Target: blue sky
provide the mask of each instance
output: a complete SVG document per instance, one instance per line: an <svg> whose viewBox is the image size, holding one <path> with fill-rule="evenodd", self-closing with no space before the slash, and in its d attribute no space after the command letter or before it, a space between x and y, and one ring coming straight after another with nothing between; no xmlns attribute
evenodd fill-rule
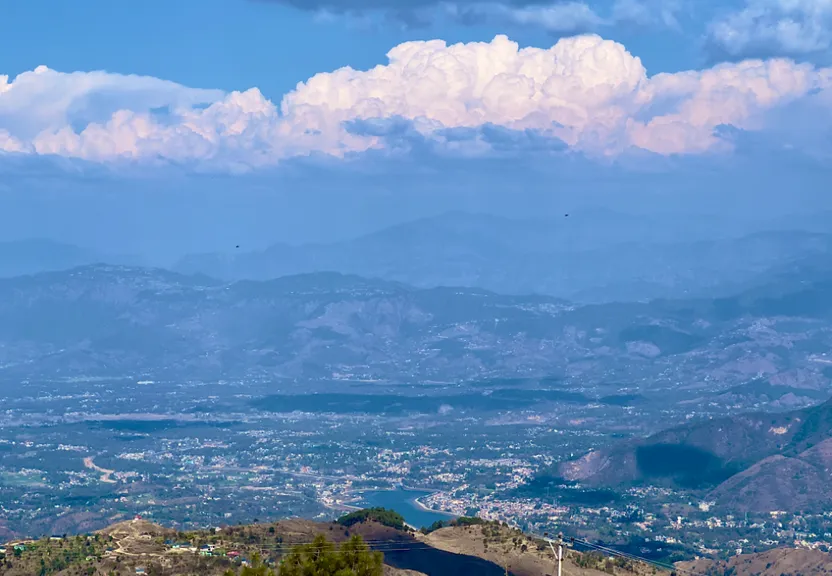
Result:
<svg viewBox="0 0 832 576"><path fill-rule="evenodd" d="M24 2L7 2L3 8L5 28L4 48L0 54L0 71L11 76L43 64L60 71L94 70L147 75L172 80L188 86L243 90L257 85L268 97L276 99L316 73L349 65L362 69L384 62L387 50L406 40L442 38L450 43L489 40L498 33L508 33L522 45L547 46L558 36L538 26L494 22L466 25L438 17L431 25L412 27L380 12L371 11L366 21L360 17L327 18L271 0L147 0L143 2L114 2L106 0L84 0L70 4L48 0L28 0ZM670 71L695 67L702 60L696 35L680 30L652 29L650 35L635 27L607 28L605 36L622 42L642 58L651 72Z"/></svg>
<svg viewBox="0 0 832 576"><path fill-rule="evenodd" d="M9 47L0 53L0 66L5 74L15 75L43 64L60 71L93 70L146 75L175 81L188 86L241 91L257 85L269 97L277 98L317 72L351 64L366 67L380 62L388 48L398 42L398 35L380 32L369 35L358 34L347 26L321 25L308 13L277 5L245 0L149 0L142 2L114 2L107 0L88 0L72 3L56 3L50 0L33 0L25 2L8 2L4 7L4 21L9 35L2 41Z"/></svg>
<svg viewBox="0 0 832 576"><path fill-rule="evenodd" d="M520 216L582 203L642 211L660 203L664 210L729 210L737 214L808 211L825 208L832 135L832 0L500 0L191 0L134 2L29 0L2 4L4 31L0 53L0 203L6 226L0 237L49 236L92 245L118 234L93 219L98 205L124 221L130 194L173 188L188 198L151 194L145 211L134 209L132 238L141 236L167 209L169 234L156 241L122 239L123 250L171 241L181 251L206 242L230 206L240 204L236 220L262 219L265 205L280 225L238 226L254 242L327 239L446 209L514 210ZM755 166L790 173L800 166L800 190L784 191L781 172L761 180ZM721 174L703 195L706 174ZM496 165L501 168L483 179L477 175ZM113 187L130 192L111 198ZM213 193L199 196L210 181Z"/></svg>

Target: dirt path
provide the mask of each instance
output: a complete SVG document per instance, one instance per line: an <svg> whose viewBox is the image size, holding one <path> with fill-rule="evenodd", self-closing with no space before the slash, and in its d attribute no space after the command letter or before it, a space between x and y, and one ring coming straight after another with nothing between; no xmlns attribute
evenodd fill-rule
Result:
<svg viewBox="0 0 832 576"><path fill-rule="evenodd" d="M148 558L161 558L166 552L160 545L153 540L154 535L147 531L156 527L145 521L134 519L113 526L109 534L114 540L115 548L104 554L108 557L126 556Z"/></svg>
<svg viewBox="0 0 832 576"><path fill-rule="evenodd" d="M86 468L94 470L101 473L100 481L105 483L109 483L113 484L117 481L110 477L116 472L114 470L110 470L102 468L96 465L93 457L85 457L83 461Z"/></svg>

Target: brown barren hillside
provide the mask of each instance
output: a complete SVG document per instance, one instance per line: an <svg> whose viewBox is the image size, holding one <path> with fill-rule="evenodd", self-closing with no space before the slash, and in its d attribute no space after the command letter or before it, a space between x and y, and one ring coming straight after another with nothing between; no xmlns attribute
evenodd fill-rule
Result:
<svg viewBox="0 0 832 576"><path fill-rule="evenodd" d="M425 542L436 548L457 554L476 556L503 567L516 576L542 576L554 574L558 571L553 553L546 542L526 535L520 531L495 523L486 523L472 526L457 526L438 529L423 537ZM633 576L659 574L651 566L644 564L610 560L608 557L569 550L563 565L564 573L571 576L597 576L613 574L629 575Z"/></svg>
<svg viewBox="0 0 832 576"><path fill-rule="evenodd" d="M384 565L384 576L426 576L422 573L411 570L396 569L388 565Z"/></svg>
<svg viewBox="0 0 832 576"><path fill-rule="evenodd" d="M736 556L726 561L720 561L704 559L688 562L681 562L676 565L680 573L693 573L705 575L715 575L732 574L732 576L772 576L793 575L810 576L826 574L832 574L832 555L815 550L797 549L785 549L779 548L756 554L745 554Z"/></svg>
<svg viewBox="0 0 832 576"><path fill-rule="evenodd" d="M740 512L763 510L810 510L820 508L827 509L832 503L832 493L828 488L829 471L832 466L832 439L827 439L794 457L787 457L776 455L765 459L726 480L710 493L709 498L724 506Z"/></svg>

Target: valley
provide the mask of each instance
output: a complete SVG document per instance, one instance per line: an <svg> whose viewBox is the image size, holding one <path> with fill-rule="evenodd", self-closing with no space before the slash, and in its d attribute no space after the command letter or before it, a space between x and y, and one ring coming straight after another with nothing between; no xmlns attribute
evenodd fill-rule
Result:
<svg viewBox="0 0 832 576"><path fill-rule="evenodd" d="M827 576L832 573L832 11L832 0L150 0L140 2L21 0L1 4L0 93L0 576Z"/></svg>
<svg viewBox="0 0 832 576"><path fill-rule="evenodd" d="M7 538L100 529L116 518L140 516L180 529L301 517L326 521L361 503L361 493L401 487L427 491L419 500L437 519L468 515L509 523L534 534L557 530L663 562L794 545L825 549L832 540L822 480L827 399L832 393L826 350L832 349L832 309L827 298L832 280L820 267L796 284L781 278L726 298L581 305L545 296L509 296L467 288L416 288L399 283L326 273L232 283L152 269L96 265L0 281L1 404L0 531Z"/></svg>

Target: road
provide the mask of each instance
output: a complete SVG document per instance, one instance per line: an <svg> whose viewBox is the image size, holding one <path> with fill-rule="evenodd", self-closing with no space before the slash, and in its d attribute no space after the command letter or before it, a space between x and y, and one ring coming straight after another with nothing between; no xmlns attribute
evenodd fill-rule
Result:
<svg viewBox="0 0 832 576"><path fill-rule="evenodd" d="M102 468L96 465L93 457L85 457L83 461L86 468L94 470L101 473L100 481L105 483L109 483L113 484L117 481L110 477L116 472L114 470L110 470Z"/></svg>

